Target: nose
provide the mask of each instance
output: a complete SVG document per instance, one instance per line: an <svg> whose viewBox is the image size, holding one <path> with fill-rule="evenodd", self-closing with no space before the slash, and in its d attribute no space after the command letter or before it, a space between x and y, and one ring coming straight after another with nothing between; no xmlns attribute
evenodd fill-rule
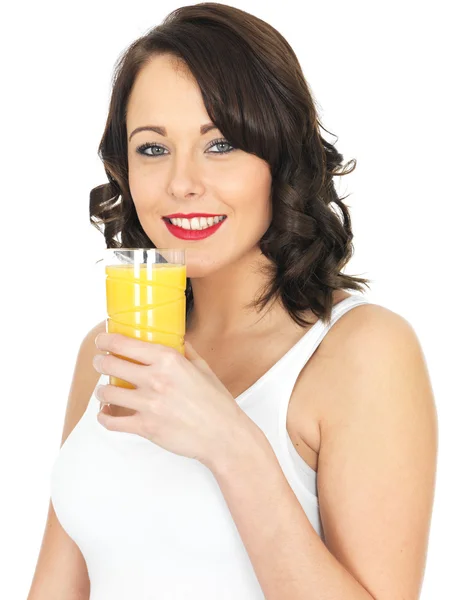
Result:
<svg viewBox="0 0 450 600"><path fill-rule="evenodd" d="M194 157L186 155L174 158L169 176L168 191L169 194L179 198L184 198L193 195L201 196L204 192L204 186L201 180L200 166L195 163Z"/></svg>

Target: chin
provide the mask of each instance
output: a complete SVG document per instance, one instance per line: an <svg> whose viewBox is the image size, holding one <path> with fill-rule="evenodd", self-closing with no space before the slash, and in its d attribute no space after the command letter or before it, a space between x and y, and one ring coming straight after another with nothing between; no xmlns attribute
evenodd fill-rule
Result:
<svg viewBox="0 0 450 600"><path fill-rule="evenodd" d="M186 266L186 278L202 278L210 275L217 270L217 265L211 265L201 264L196 263L192 264L188 262Z"/></svg>
<svg viewBox="0 0 450 600"><path fill-rule="evenodd" d="M200 252L196 257L192 251L187 250L186 255L186 276L189 278L201 278L209 276L221 270L225 265L223 255L220 262L212 257L202 257Z"/></svg>

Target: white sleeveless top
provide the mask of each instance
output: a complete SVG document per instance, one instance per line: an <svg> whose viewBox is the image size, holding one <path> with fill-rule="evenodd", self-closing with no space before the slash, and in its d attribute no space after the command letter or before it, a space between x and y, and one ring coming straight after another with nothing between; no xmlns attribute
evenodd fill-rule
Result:
<svg viewBox="0 0 450 600"><path fill-rule="evenodd" d="M91 584L90 600L264 600L263 593L230 512L212 472L197 460L177 455L136 434L106 430L97 420L99 402L93 393L84 414L59 450L51 472L51 498L55 512L63 528L79 547L85 559ZM289 483L317 534L323 539L316 485L316 473L297 453L287 432L286 423L289 400L298 375L332 325L349 310L368 301L360 295L353 295L334 305L330 326L319 319L296 344L254 384L235 399L237 403L265 434ZM101 375L101 383L108 383L108 376Z"/></svg>

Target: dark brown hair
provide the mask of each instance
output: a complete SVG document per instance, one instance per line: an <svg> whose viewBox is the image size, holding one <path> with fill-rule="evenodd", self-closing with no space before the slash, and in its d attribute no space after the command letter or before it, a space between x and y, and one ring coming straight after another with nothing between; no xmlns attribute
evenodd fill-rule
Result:
<svg viewBox="0 0 450 600"><path fill-rule="evenodd" d="M90 191L90 221L98 230L103 223L106 248L156 248L144 231L138 218L128 185L126 118L128 100L135 78L153 55L168 54L182 60L196 79L207 111L212 121L231 145L266 161L270 167L272 179L272 222L260 241L260 250L271 261L267 273L269 283L250 306L261 310L279 297L294 322L302 326L310 325L301 314L310 309L317 317L329 322L333 301L333 291L342 289L363 290L370 280L340 273L353 254L351 219L348 209L336 192L332 177L350 174L357 164L353 158L351 170L342 169L343 156L320 135L319 127L325 130L318 119L313 97L293 49L279 32L261 19L239 9L221 4L207 2L179 8L170 13L162 23L132 43L120 57L115 65L109 109L105 128L98 151L110 183L98 186ZM186 309L189 316L194 300L189 277L186 292Z"/></svg>

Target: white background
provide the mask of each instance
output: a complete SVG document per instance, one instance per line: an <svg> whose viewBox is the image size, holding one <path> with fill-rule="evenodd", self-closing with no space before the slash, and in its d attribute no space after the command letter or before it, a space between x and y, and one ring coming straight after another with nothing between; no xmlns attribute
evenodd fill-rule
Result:
<svg viewBox="0 0 450 600"><path fill-rule="evenodd" d="M0 584L0 598L26 599L40 547L49 501L49 475L59 449L68 392L80 342L90 328L104 318L104 276L94 264L103 250L103 237L89 222L89 191L107 180L96 151L105 125L113 66L122 50L183 2L96 1L69 4L60 2L23 2L3 13L0 38L2 67L1 222L2 279L0 299L2 335L1 374L2 419L1 424L2 489L0 518L3 573ZM444 45L444 2L277 2L267 3L245 1L227 2L261 17L280 31L293 47L318 103L319 115L325 127L339 138L335 145L347 160L357 158L357 170L343 178L338 190L350 206L354 232L355 255L345 272L368 277L374 281L367 298L404 316L412 324L421 341L434 387L440 429L438 477L427 565L421 598L425 600L448 597L448 579L450 436L448 325L448 247L445 242L449 219L448 152L450 100L447 93L449 48Z"/></svg>

